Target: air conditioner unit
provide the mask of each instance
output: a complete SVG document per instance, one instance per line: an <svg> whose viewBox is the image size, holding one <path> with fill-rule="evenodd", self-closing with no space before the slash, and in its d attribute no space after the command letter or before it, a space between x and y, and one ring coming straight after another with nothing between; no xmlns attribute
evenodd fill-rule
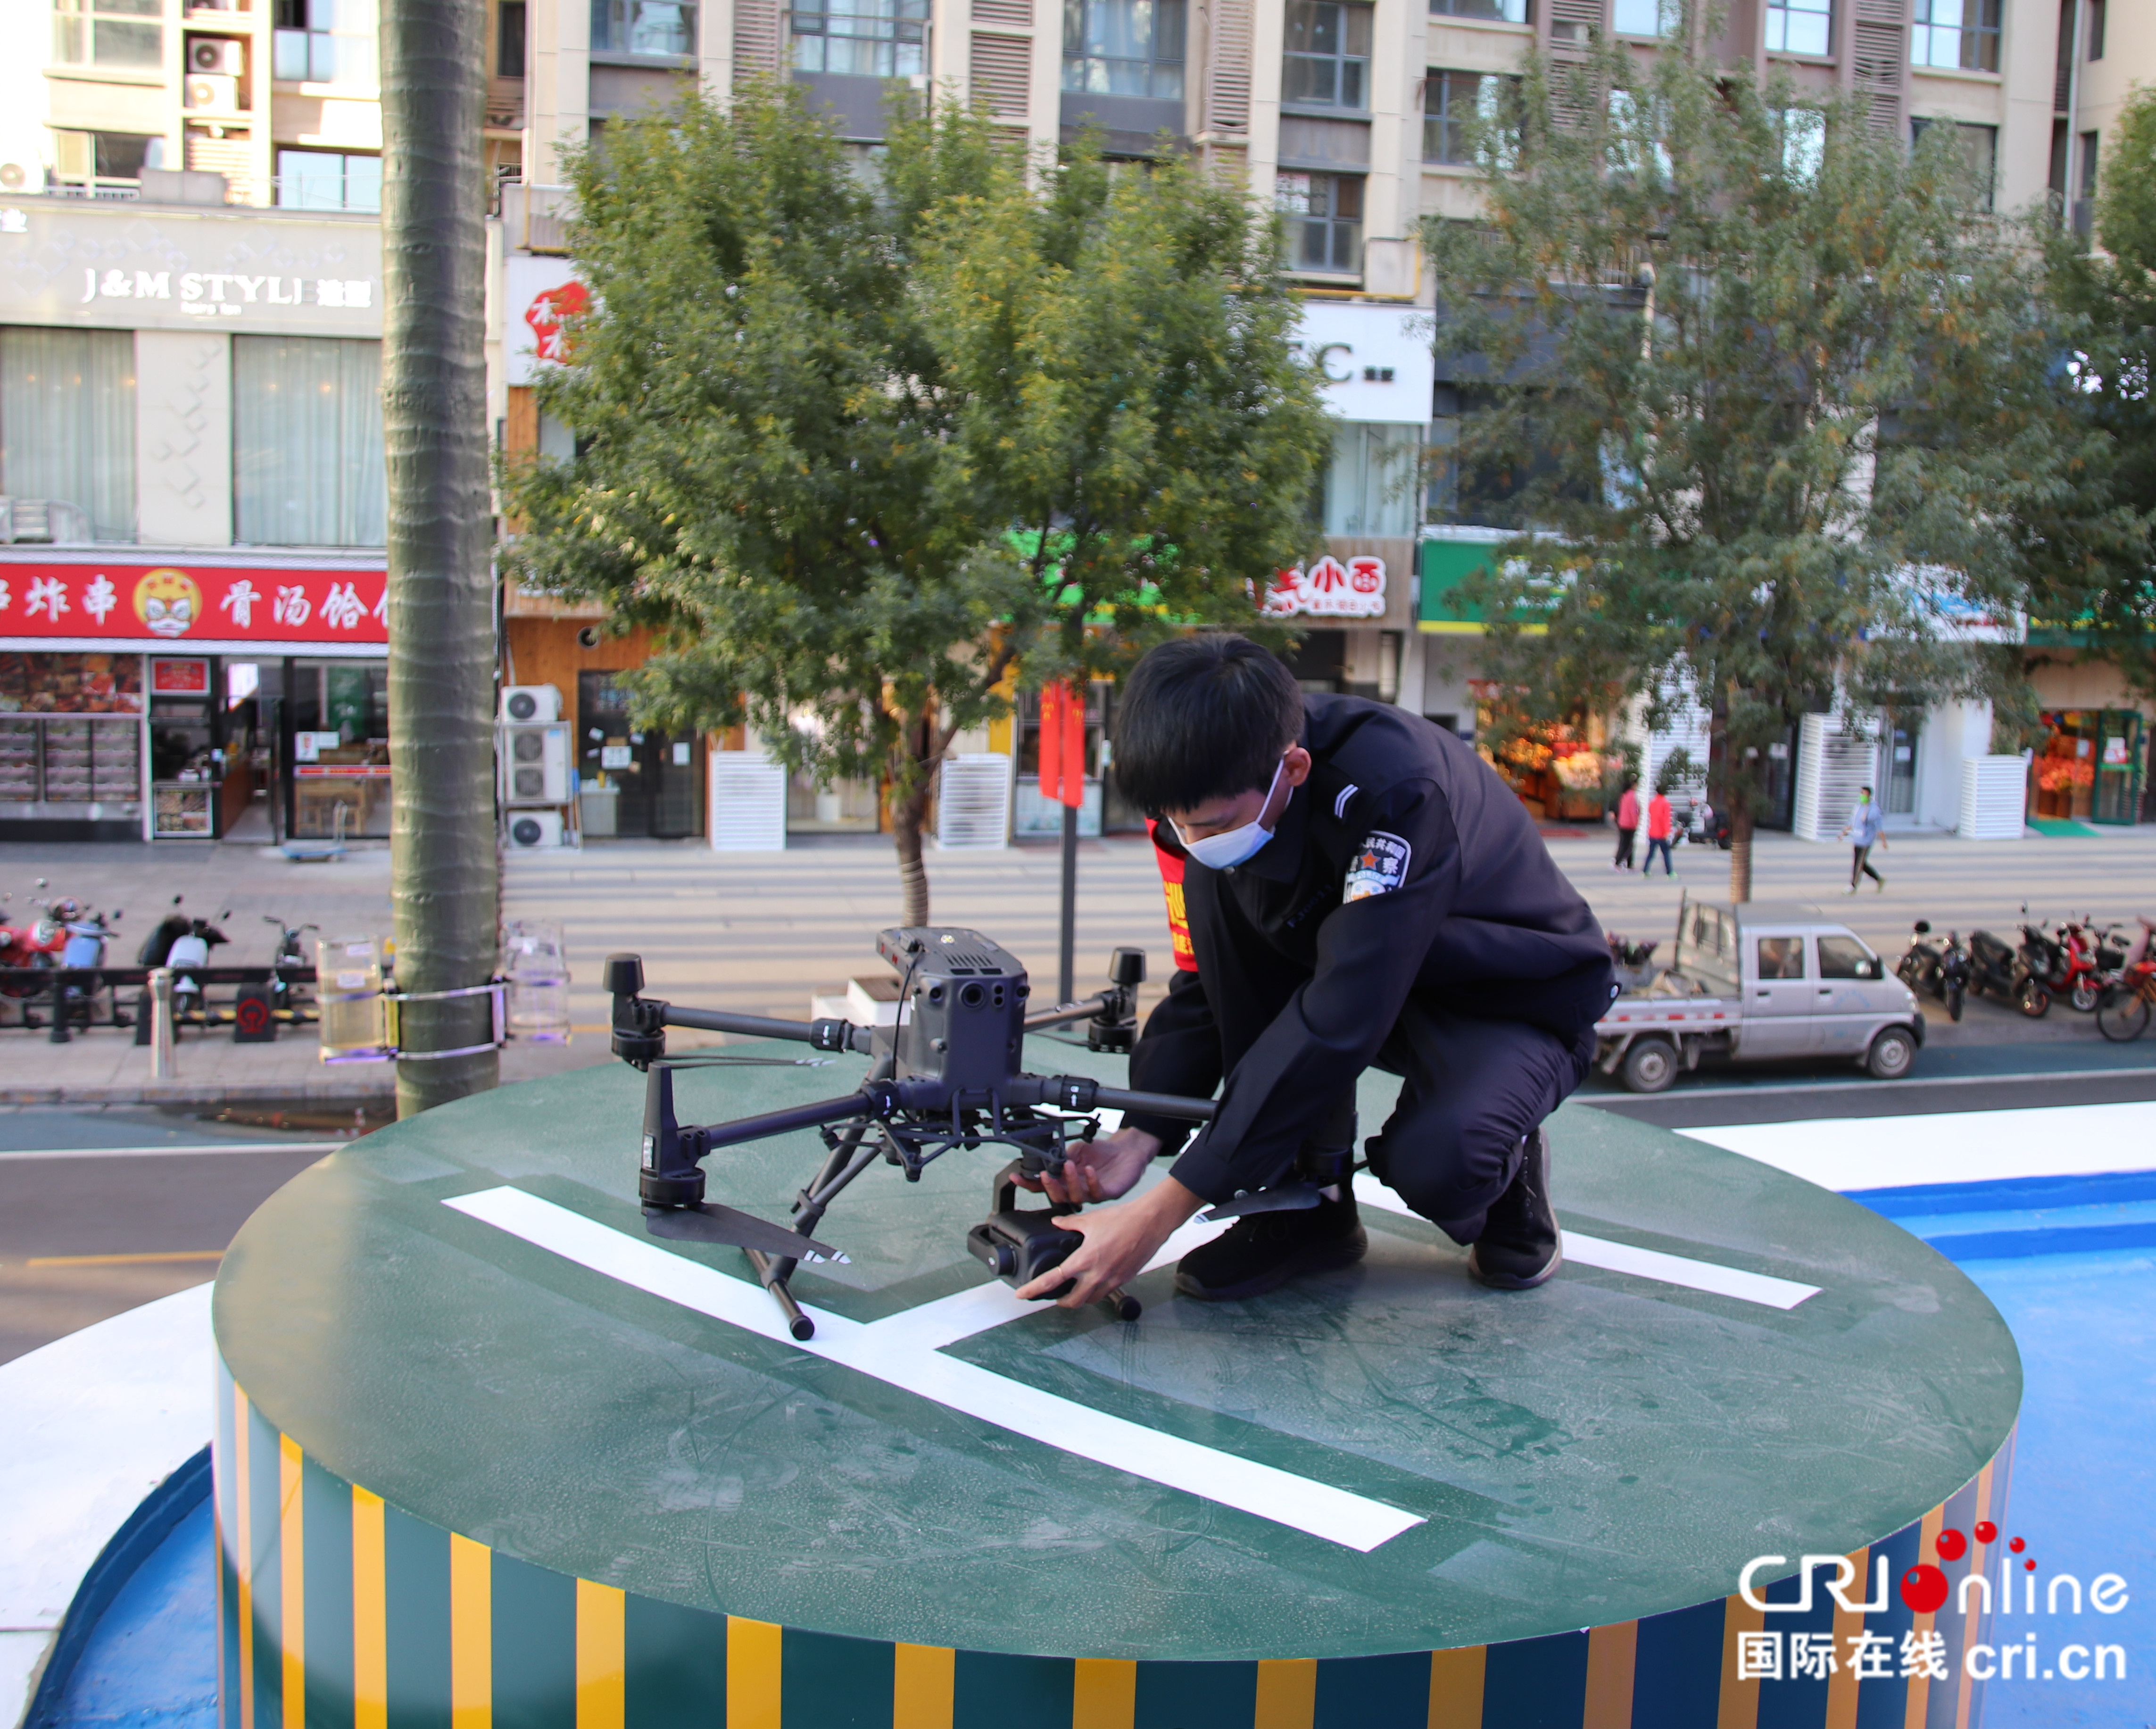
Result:
<svg viewBox="0 0 2156 1729"><path fill-rule="evenodd" d="M190 74L184 83L184 106L190 110L202 110L234 112L239 108L239 79L230 75Z"/></svg>
<svg viewBox="0 0 2156 1729"><path fill-rule="evenodd" d="M567 725L503 726L499 756L501 766L503 799L507 805L562 804L568 802L571 760L570 729Z"/></svg>
<svg viewBox="0 0 2156 1729"><path fill-rule="evenodd" d="M508 839L512 849L530 850L560 847L562 844L563 830L562 813L551 810L526 810L511 813L508 823Z"/></svg>
<svg viewBox="0 0 2156 1729"><path fill-rule="evenodd" d="M501 719L511 723L547 723L562 720L562 701L559 689L551 685L505 686L501 700Z"/></svg>
<svg viewBox="0 0 2156 1729"><path fill-rule="evenodd" d="M186 71L190 75L244 76L245 70L245 44L240 40L228 37L192 37L187 42Z"/></svg>

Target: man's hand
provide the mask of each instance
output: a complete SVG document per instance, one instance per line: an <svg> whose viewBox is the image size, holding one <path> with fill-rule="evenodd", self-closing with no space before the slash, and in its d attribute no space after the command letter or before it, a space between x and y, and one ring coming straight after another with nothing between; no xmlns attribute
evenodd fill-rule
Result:
<svg viewBox="0 0 2156 1729"><path fill-rule="evenodd" d="M1075 1142L1069 1149L1061 1173L1047 1173L1037 1179L1021 1177L1018 1179L1024 1188L1045 1192L1057 1203L1079 1204L1116 1199L1127 1193L1137 1183L1162 1147L1159 1138L1141 1130L1126 1127L1101 1140Z"/></svg>
<svg viewBox="0 0 2156 1729"><path fill-rule="evenodd" d="M1093 1213L1057 1219L1059 1227L1081 1234L1084 1240L1066 1260L1018 1290L1018 1296L1029 1300L1046 1295L1067 1280L1074 1281L1072 1289L1056 1301L1061 1306L1077 1308L1096 1301L1135 1278L1174 1230L1206 1203L1171 1176L1137 1198Z"/></svg>

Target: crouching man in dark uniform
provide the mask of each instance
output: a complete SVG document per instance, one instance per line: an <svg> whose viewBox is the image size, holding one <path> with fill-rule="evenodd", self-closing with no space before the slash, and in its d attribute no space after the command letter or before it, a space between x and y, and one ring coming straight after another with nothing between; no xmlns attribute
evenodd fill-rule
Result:
<svg viewBox="0 0 2156 1729"><path fill-rule="evenodd" d="M1224 1079L1215 1116L1182 1150L1168 1177L1135 1199L1065 1219L1086 1241L1036 1286L1075 1280L1064 1303L1081 1306L1135 1276L1172 1233L1200 1208L1280 1189L1304 1205L1250 1213L1178 1264L1177 1289L1201 1300L1241 1299L1362 1257L1366 1242L1344 1167L1353 1154L1354 1083L1372 1065L1403 1078L1398 1106L1366 1147L1372 1172L1470 1251L1469 1271L1486 1285L1522 1290L1550 1278L1560 1260L1543 1120L1584 1076L1614 986L1607 943L1590 910L1556 867L1521 803L1471 749L1433 723L1368 700L1302 694L1282 661L1241 637L1206 634L1157 648L1134 670L1120 700L1114 770L1127 798L1159 817L1156 844L1184 854L1183 897L1197 970L1178 971L1132 1052L1130 1085L1142 1090L1209 1097ZM1188 1125L1134 1115L1116 1133L1075 1147L1063 1175L1045 1184L1057 1200L1105 1201L1130 1192L1154 1157L1181 1147Z"/></svg>

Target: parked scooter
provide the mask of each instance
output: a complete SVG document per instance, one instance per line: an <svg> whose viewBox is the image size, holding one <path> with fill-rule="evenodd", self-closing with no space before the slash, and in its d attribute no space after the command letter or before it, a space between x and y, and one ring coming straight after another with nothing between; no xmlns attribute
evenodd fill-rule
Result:
<svg viewBox="0 0 2156 1729"><path fill-rule="evenodd" d="M64 946L65 935L56 922L49 920L30 921L17 926L5 921L4 909L11 896L0 893L0 968L24 969L51 966ZM0 986L0 993L18 998L43 994L45 987L38 981L11 978ZM43 925L49 936L41 941L38 926Z"/></svg>
<svg viewBox="0 0 2156 1729"><path fill-rule="evenodd" d="M1943 941L1930 940L1932 927L1927 920L1916 921L1912 941L1897 964L1897 976L1913 990L1921 990L1943 1002L1953 1022L1959 1022L1969 982L1970 963L1969 953L1956 932L1950 931Z"/></svg>
<svg viewBox="0 0 2156 1729"><path fill-rule="evenodd" d="M1969 940L1970 992L1990 994L2011 1003L2029 1018L2041 1018L2051 1006L2051 994L2036 977L2019 950L1986 931L1977 931Z"/></svg>
<svg viewBox="0 0 2156 1729"><path fill-rule="evenodd" d="M172 970L175 1019L182 1023L194 1020L208 1025L209 1020L199 971L209 964L211 947L226 944L230 939L207 919L198 917L187 921L187 929L171 943L163 964ZM228 909L217 916L228 919Z"/></svg>
<svg viewBox="0 0 2156 1729"><path fill-rule="evenodd" d="M2078 1013L2092 1013L2097 1005L2104 983L2098 956L2099 944L2091 921L2068 921L2051 933L2035 925L2023 924L2022 956L2040 983L2056 998L2065 998Z"/></svg>
<svg viewBox="0 0 2156 1729"><path fill-rule="evenodd" d="M296 969L303 969L311 964L300 943L303 933L319 931L319 926L312 923L287 927L279 916L264 915L264 921L279 929L279 941L272 961L270 986L272 1008L278 1019L287 1021L294 1020L294 981L290 974Z"/></svg>

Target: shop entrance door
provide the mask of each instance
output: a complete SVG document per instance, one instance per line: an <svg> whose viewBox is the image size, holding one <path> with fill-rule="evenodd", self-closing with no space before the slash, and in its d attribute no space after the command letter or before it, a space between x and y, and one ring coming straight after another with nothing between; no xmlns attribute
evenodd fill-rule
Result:
<svg viewBox="0 0 2156 1729"><path fill-rule="evenodd" d="M1894 726L1889 733L1886 754L1883 813L1891 816L1910 816L1914 814L1917 772L1917 728L1912 726Z"/></svg>
<svg viewBox="0 0 2156 1729"><path fill-rule="evenodd" d="M632 726L627 693L610 672L583 672L578 676L579 791L608 803L612 816L612 834L621 836L684 838L704 833L704 750L701 737L685 738ZM593 798L585 802L587 834L595 837L603 831L592 821Z"/></svg>

